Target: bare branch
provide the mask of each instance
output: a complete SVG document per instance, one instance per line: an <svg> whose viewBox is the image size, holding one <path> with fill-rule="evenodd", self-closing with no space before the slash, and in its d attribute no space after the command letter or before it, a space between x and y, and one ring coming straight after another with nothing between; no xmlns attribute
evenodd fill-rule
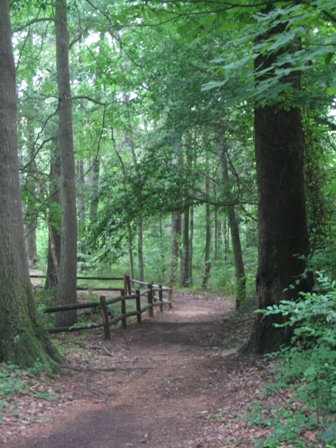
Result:
<svg viewBox="0 0 336 448"><path fill-rule="evenodd" d="M84 99L85 99L94 103L105 107L116 102L116 100L115 100L108 102L102 102L88 96L82 95L77 95L79 96L75 96L71 97L71 100Z"/></svg>
<svg viewBox="0 0 336 448"><path fill-rule="evenodd" d="M21 31L35 23L42 22L54 22L54 18L36 18L28 22L20 27L14 30L13 29L13 33L16 33Z"/></svg>

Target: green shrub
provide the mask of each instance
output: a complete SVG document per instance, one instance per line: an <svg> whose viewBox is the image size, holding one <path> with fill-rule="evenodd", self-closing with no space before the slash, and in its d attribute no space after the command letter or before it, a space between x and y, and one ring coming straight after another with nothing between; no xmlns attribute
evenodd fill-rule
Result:
<svg viewBox="0 0 336 448"><path fill-rule="evenodd" d="M43 370L43 366L38 360L34 367L30 369L23 370L16 366L10 363L6 364L0 364L0 397L5 399L9 398L16 393L26 394L28 390L33 384L31 380L27 380L29 376L35 375L39 375Z"/></svg>
<svg viewBox="0 0 336 448"><path fill-rule="evenodd" d="M294 335L291 346L285 347L271 356L278 361L276 368L275 382L266 388L263 395L272 393L281 394L283 390L290 393L290 397L285 404L265 414L265 405L259 405L251 417L249 422L265 425L271 429L270 433L265 442L255 441L257 445L272 447L279 446L284 443L291 443L294 447L307 446L335 446L336 438L336 292L336 283L318 272L317 277L317 286L313 293L302 294L302 298L299 302L285 301L259 312L263 312L266 316L281 313L289 318L284 325L292 325L294 329ZM301 436L307 431L315 432L311 441L303 440Z"/></svg>

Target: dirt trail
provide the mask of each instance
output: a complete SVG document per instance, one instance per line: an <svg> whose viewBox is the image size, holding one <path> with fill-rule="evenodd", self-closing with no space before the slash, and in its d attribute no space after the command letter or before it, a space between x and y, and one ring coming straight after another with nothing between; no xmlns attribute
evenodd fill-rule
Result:
<svg viewBox="0 0 336 448"><path fill-rule="evenodd" d="M231 318L232 304L218 297L207 298L199 296L177 295L174 299L174 308L160 313L156 310L154 319L146 319L140 324L135 324L124 330L113 331L111 341L104 341L100 331L94 331L84 338L73 340L80 351L67 356L67 366L62 377L58 380L62 399L46 411L43 417L51 418L51 422L19 425L16 432L11 431L1 446L20 448L61 448L68 447L107 448L143 447L160 448L220 448L228 446L251 447L251 437L259 436L255 430L248 428L245 421L234 418L237 414L243 413L259 391L266 372L256 359L240 356L231 352L238 338L242 337L249 329L250 315Z"/></svg>

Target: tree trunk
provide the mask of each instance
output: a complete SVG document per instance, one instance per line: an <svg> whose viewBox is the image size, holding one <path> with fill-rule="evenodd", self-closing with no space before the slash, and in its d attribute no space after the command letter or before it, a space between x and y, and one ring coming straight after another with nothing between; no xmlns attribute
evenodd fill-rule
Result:
<svg viewBox="0 0 336 448"><path fill-rule="evenodd" d="M170 271L169 278L169 284L175 284L177 280L176 275L178 270L179 256L179 251L181 235L181 213L177 211L172 213L172 223L171 228L172 228L171 251Z"/></svg>
<svg viewBox="0 0 336 448"><path fill-rule="evenodd" d="M144 281L144 271L143 252L143 223L142 219L139 219L138 222L138 265L139 279L140 281Z"/></svg>
<svg viewBox="0 0 336 448"><path fill-rule="evenodd" d="M62 213L61 236L61 243L60 276L58 288L58 304L71 304L76 302L77 245L77 228L76 205L75 178L75 170L72 127L72 106L70 86L69 65L69 37L67 27L67 4L66 0L55 0L56 53L57 67L57 75L59 106L59 138L61 162L61 205ZM76 310L60 312L56 314L56 326L70 326L77 322L77 315Z"/></svg>
<svg viewBox="0 0 336 448"><path fill-rule="evenodd" d="M245 275L243 258L240 239L239 225L235 211L234 207L230 207L228 213L228 218L230 230L231 232L232 248L234 256L235 269L236 279L236 308L239 308L246 300L246 279Z"/></svg>
<svg viewBox="0 0 336 448"><path fill-rule="evenodd" d="M228 221L231 234L232 246L235 267L236 281L236 308L239 308L246 299L246 280L241 245L239 229L239 225L234 207L230 206L228 209ZM229 179L229 176L227 164L227 157L221 135L219 137L218 146L218 150L223 182L227 183Z"/></svg>
<svg viewBox="0 0 336 448"><path fill-rule="evenodd" d="M34 268L36 264L37 260L37 256L36 235L36 219L32 216L30 217L31 221L25 226L25 231L27 248L27 252L29 268Z"/></svg>
<svg viewBox="0 0 336 448"><path fill-rule="evenodd" d="M51 157L49 181L50 187L50 204L48 218L47 216L49 226L48 255L47 260L46 289L53 289L58 287L58 267L60 262L61 248L61 236L60 232L61 222L59 210L60 210L60 190L61 172L59 148L57 146L52 153ZM51 234L53 239L53 248L51 242ZM56 260L56 266L54 265Z"/></svg>
<svg viewBox="0 0 336 448"><path fill-rule="evenodd" d="M205 216L206 220L205 231L205 268L204 275L202 283L202 289L206 289L209 280L211 264L209 260L210 258L211 231L211 222L210 209L210 205L207 203L205 206ZM207 157L206 164L206 184L205 188L206 196L209 197L210 191L209 176L208 178L209 172L209 161Z"/></svg>
<svg viewBox="0 0 336 448"><path fill-rule="evenodd" d="M163 242L164 234L162 222L162 217L160 214L159 219L159 229L160 243L161 263L161 274L160 283L162 284L165 282L166 274L165 252L165 250Z"/></svg>
<svg viewBox="0 0 336 448"><path fill-rule="evenodd" d="M218 261L219 257L220 247L220 241L221 227L221 223L218 218L218 209L216 206L214 213L214 221L215 227L214 234L215 238L214 245L214 260L217 261Z"/></svg>
<svg viewBox="0 0 336 448"><path fill-rule="evenodd" d="M133 247L133 233L130 225L128 223L128 241L129 255L130 271L130 275L133 280L135 278L134 267Z"/></svg>
<svg viewBox="0 0 336 448"><path fill-rule="evenodd" d="M189 229L190 229L189 236L189 266L188 270L189 274L189 286L192 286L193 282L193 249L194 229L194 208L192 205L190 208Z"/></svg>
<svg viewBox="0 0 336 448"><path fill-rule="evenodd" d="M274 106L256 107L254 115L256 164L258 193L258 269L256 283L258 308L263 309L284 300L297 300L300 291L308 291L311 286L308 279L301 278L306 266L305 261L297 255L307 256L309 252L309 243L306 216L303 165L304 143L300 110L295 107L283 108ZM285 319L280 315L265 317L258 314L251 339L243 350L258 353L263 353L275 350L288 341L292 335L289 327L275 328L273 323L282 323ZM273 54L269 56L259 55L255 60L255 72L272 66L278 56ZM293 73L282 81L291 82L293 87L298 89L300 84L300 73ZM278 26L271 32L276 33L281 31ZM295 289L284 289L295 284ZM262 76L258 76L257 80L263 80Z"/></svg>
<svg viewBox="0 0 336 448"><path fill-rule="evenodd" d="M78 260L85 260L86 246L86 216L85 197L86 191L84 177L84 160L77 160L77 191L76 195L77 199L77 211L79 220L78 223L79 245L79 249Z"/></svg>
<svg viewBox="0 0 336 448"><path fill-rule="evenodd" d="M91 225L95 223L97 219L98 208L99 196L99 181L100 167L99 158L97 157L92 163L93 166L91 172L91 181L90 192L91 196L90 205L90 219Z"/></svg>
<svg viewBox="0 0 336 448"><path fill-rule="evenodd" d="M229 239L228 228L226 218L223 223L223 230L224 248L224 260L225 266L227 266L229 253Z"/></svg>
<svg viewBox="0 0 336 448"><path fill-rule="evenodd" d="M328 202L322 192L322 184L323 174L321 168L321 159L323 151L317 130L318 126L314 127L317 111L306 112L303 127L304 127L305 143L304 170L307 212L308 232L312 251L324 245L328 235L327 227L328 219L326 213L328 209Z"/></svg>
<svg viewBox="0 0 336 448"><path fill-rule="evenodd" d="M32 367L38 360L50 367L57 368L57 364L60 360L60 356L52 345L49 338L40 321L34 300L30 283L24 235L22 208L20 193L19 170L17 147L16 122L16 90L15 69L11 41L11 33L8 0L0 0L0 106L0 201L1 205L0 226L0 242L1 246L0 257L0 362L10 362L24 368Z"/></svg>
<svg viewBox="0 0 336 448"><path fill-rule="evenodd" d="M182 245L181 268L181 287L189 287L189 258L190 254L189 249L190 249L189 238L189 207L183 212L182 231Z"/></svg>
<svg viewBox="0 0 336 448"><path fill-rule="evenodd" d="M143 223L142 218L139 218L138 223L138 270L139 280L144 282L144 273L143 250ZM141 185L141 174L138 168L137 155L136 157L135 147L133 139L133 129L131 124L129 124L128 129L129 135L124 138L129 147L131 152L132 160L133 165L138 179L139 185ZM126 103L128 106L128 98ZM129 119L130 122L130 116Z"/></svg>

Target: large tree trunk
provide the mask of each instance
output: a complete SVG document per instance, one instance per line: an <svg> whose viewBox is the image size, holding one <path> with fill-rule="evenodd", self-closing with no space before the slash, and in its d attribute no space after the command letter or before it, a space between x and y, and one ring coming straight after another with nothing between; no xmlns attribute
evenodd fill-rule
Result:
<svg viewBox="0 0 336 448"><path fill-rule="evenodd" d="M305 261L297 255L307 256L309 252L309 244L306 219L303 168L303 141L300 111L293 108L288 111L282 110L275 111L272 107L255 109L255 127L256 137L255 146L257 167L258 201L258 251L257 298L258 308L263 309L274 304L278 304L282 300L297 299L299 290L308 290L309 286L304 280L294 289L283 290L298 281L305 270ZM278 316L265 318L260 315L257 319L250 347L255 352L262 353L274 350L287 341L291 336L290 332L282 328L274 328L273 323L283 321L282 317Z"/></svg>
<svg viewBox="0 0 336 448"><path fill-rule="evenodd" d="M314 110L305 114L304 125L305 145L304 168L304 176L305 178L308 230L309 237L312 251L324 245L327 238L329 236L327 227L329 219L327 218L328 202L322 192L322 184L323 174L321 168L321 161L316 154L324 154L319 140L318 127L315 122L317 111Z"/></svg>
<svg viewBox="0 0 336 448"><path fill-rule="evenodd" d="M300 279L306 267L305 260L297 255L305 256L309 255L309 242L307 229L303 167L304 141L300 109L295 107L285 108L269 106L256 107L254 116L256 165L257 171L258 201L258 269L256 283L258 308L263 309L284 300L297 300L300 291L308 291L310 287L308 279ZM274 323L282 323L284 319L281 315L266 317L258 314L252 336L245 350L260 353L276 350L280 345L289 341L291 334L289 327L275 328ZM277 56L273 54L269 56L259 55L255 60L255 72L272 66ZM291 82L293 87L299 89L300 73L293 73L282 81ZM295 289L286 289L290 285L295 285ZM277 33L281 31L278 26L273 32ZM256 80L263 80L262 75Z"/></svg>
<svg viewBox="0 0 336 448"><path fill-rule="evenodd" d="M10 362L23 368L32 367L38 360L50 366L56 367L61 358L52 345L47 334L40 321L36 308L33 296L29 277L24 235L24 231L20 191L16 128L16 96L15 71L11 40L11 33L8 0L0 0L0 135L0 201L1 205L0 226L0 292L0 362Z"/></svg>
<svg viewBox="0 0 336 448"><path fill-rule="evenodd" d="M71 304L76 302L77 247L77 228L76 205L75 178L75 170L72 127L72 106L70 86L69 65L69 37L67 27L67 4L66 0L55 0L56 53L57 67L57 76L59 103L59 138L61 162L61 180L62 184L61 193L62 224L61 227L61 243L60 276L58 288L58 304ZM60 312L56 314L56 326L62 326L73 325L77 320L77 315L76 310L70 311Z"/></svg>

